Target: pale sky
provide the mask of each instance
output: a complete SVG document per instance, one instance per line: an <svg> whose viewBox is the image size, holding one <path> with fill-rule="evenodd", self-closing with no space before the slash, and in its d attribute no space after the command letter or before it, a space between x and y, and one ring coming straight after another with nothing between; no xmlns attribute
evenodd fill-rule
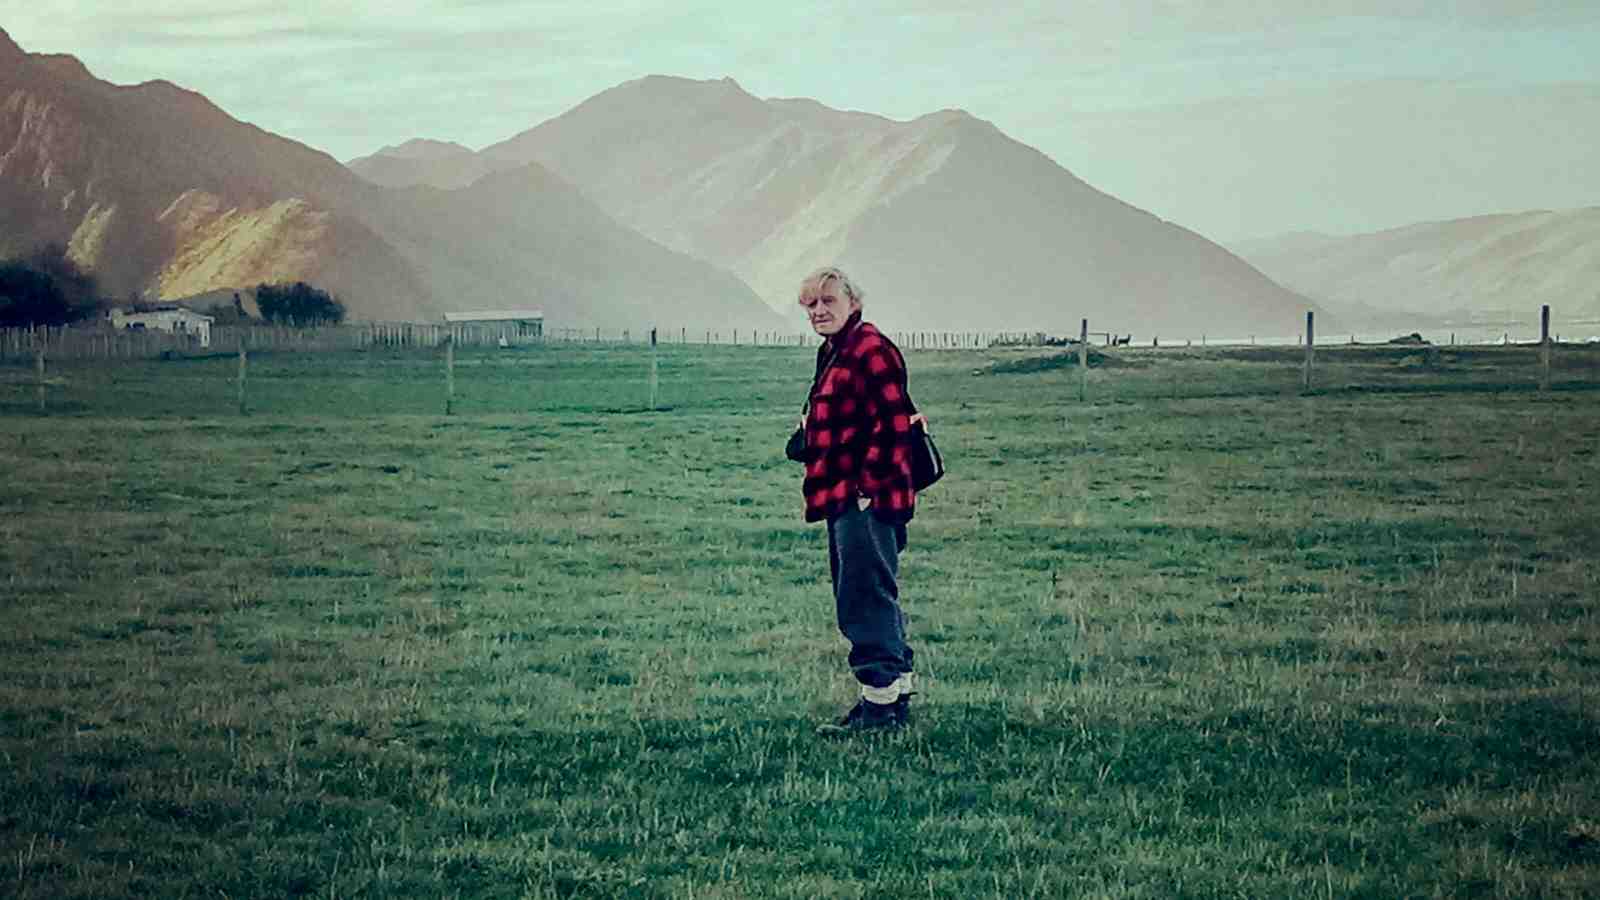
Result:
<svg viewBox="0 0 1600 900"><path fill-rule="evenodd" d="M416 136L455 141L476 149L514 135L617 83L650 74L733 79L758 97L811 97L827 105L906 119L948 107L962 108L1043 152L1099 189L1221 242L1300 229L1347 233L1484 213L1600 205L1600 1L1522 0L1131 0L1009 4L979 12L971 2L761 3L633 0L421 2L186 0L135 4L94 0L1 0L0 24L26 51L73 53L101 78L124 84L162 78L203 93L232 115L346 160Z"/></svg>

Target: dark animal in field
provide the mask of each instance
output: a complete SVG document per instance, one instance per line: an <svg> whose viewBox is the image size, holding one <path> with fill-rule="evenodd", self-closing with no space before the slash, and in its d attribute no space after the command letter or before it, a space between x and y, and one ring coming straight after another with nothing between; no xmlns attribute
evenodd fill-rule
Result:
<svg viewBox="0 0 1600 900"><path fill-rule="evenodd" d="M1113 336L1113 340L1112 342L1114 346L1125 346L1130 344L1132 336L1131 333L1125 336Z"/></svg>

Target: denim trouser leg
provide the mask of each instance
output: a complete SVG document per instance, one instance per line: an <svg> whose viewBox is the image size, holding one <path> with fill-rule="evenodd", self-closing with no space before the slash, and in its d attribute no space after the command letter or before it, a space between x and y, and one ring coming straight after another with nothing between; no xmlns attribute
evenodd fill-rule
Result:
<svg viewBox="0 0 1600 900"><path fill-rule="evenodd" d="M878 688L890 686L899 676L912 671L913 651L905 642L904 619L898 603L897 570L899 553L906 544L906 526L883 522L869 511L861 511L853 506L848 511L828 520L830 569L835 597L838 628L852 645L848 661L859 683Z"/></svg>

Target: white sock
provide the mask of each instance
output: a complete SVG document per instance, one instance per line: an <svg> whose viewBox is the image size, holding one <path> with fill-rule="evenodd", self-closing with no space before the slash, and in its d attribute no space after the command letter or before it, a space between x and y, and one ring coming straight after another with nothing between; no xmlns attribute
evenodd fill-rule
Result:
<svg viewBox="0 0 1600 900"><path fill-rule="evenodd" d="M873 687L862 683L861 688L861 696L868 702L880 705L886 705L894 703L900 695L898 680L885 687Z"/></svg>
<svg viewBox="0 0 1600 900"><path fill-rule="evenodd" d="M913 693L911 675L907 673L899 677L889 685L881 688L867 685L863 683L861 687L861 696L869 702L876 704L885 705L894 703L903 695Z"/></svg>

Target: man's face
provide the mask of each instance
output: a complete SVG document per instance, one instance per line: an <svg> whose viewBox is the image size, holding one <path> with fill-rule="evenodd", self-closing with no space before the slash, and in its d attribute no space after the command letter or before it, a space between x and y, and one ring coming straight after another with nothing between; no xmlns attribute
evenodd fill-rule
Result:
<svg viewBox="0 0 1600 900"><path fill-rule="evenodd" d="M844 326L850 315L861 307L859 302L845 299L836 285L829 283L817 295L805 297L799 304L806 310L811 326L817 334L828 337L838 333Z"/></svg>

